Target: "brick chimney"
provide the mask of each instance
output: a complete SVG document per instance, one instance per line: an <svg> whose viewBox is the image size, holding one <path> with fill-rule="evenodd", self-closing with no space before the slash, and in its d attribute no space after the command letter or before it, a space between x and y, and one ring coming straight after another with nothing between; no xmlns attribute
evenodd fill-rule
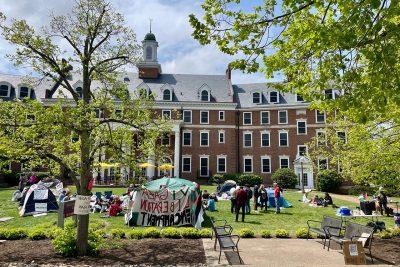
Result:
<svg viewBox="0 0 400 267"><path fill-rule="evenodd" d="M226 70L226 78L229 80L231 80L231 69L229 63Z"/></svg>

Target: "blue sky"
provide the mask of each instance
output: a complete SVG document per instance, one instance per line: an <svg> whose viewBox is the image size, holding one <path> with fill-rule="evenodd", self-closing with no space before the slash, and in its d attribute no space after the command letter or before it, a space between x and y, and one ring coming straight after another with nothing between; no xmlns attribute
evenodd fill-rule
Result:
<svg viewBox="0 0 400 267"><path fill-rule="evenodd" d="M139 43L149 30L149 17L153 20L152 28L159 44L158 56L164 73L218 74L224 74L227 64L234 58L219 52L215 45L201 46L191 36L192 30L188 21L188 15L192 13L197 14L203 14L200 6L202 1L193 0L111 0L115 8L125 16L128 26L132 27L136 33ZM0 0L0 10L9 18L13 17L26 19L30 24L38 27L48 24L48 15L51 11L58 15L70 10L73 0L17 0L13 1L7 0ZM4 41L0 39L0 73L22 74L27 70L17 69L5 58L6 53L13 53L13 47ZM241 83L262 82L266 81L263 75L259 73L248 75L234 70L232 77L234 83ZM260 0L245 0L241 7L246 10Z"/></svg>

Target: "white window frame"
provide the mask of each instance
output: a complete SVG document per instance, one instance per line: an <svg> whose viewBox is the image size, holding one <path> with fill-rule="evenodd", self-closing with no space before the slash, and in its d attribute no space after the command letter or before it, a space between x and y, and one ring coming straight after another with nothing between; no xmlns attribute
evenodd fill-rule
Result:
<svg viewBox="0 0 400 267"><path fill-rule="evenodd" d="M270 91L269 94L269 103L279 103L280 101L280 95L278 91ZM276 93L277 95L277 101L275 102L276 101L271 101L271 93Z"/></svg>
<svg viewBox="0 0 400 267"><path fill-rule="evenodd" d="M191 173L192 167L192 163L191 156L187 155L183 155L185 156L182 156L182 172L185 173ZM189 171L185 171L184 168L184 159L188 159L187 158L190 160L190 164L189 165L190 169Z"/></svg>
<svg viewBox="0 0 400 267"><path fill-rule="evenodd" d="M322 160L326 160L326 170L330 169L329 168L329 163L328 158L324 157L318 157L317 161L318 169L319 170L321 170L321 166L320 161Z"/></svg>
<svg viewBox="0 0 400 267"><path fill-rule="evenodd" d="M260 114L260 124L262 125L266 125L270 124L270 112L268 111L261 111ZM268 121L267 123L263 123L262 121L263 113L264 113L268 114L267 119L268 117Z"/></svg>
<svg viewBox="0 0 400 267"><path fill-rule="evenodd" d="M210 173L210 169L209 166L210 164L209 155L203 155L199 156L199 176L202 177L208 177ZM201 170L201 159L203 158L207 158L207 175L202 175Z"/></svg>
<svg viewBox="0 0 400 267"><path fill-rule="evenodd" d="M336 98L335 94L335 90L334 89L327 89L325 90L324 91L324 99L329 100L335 100ZM326 97L327 95L326 91L330 91L329 90L332 92L332 98L327 99Z"/></svg>
<svg viewBox="0 0 400 267"><path fill-rule="evenodd" d="M183 110L183 119L182 117L183 122L188 124L192 124L192 110ZM185 113L185 112L189 112L190 114L190 122L186 122L184 121L185 115L184 117Z"/></svg>
<svg viewBox="0 0 400 267"><path fill-rule="evenodd" d="M260 132L260 147L270 147L271 145L271 140L270 131L264 131L266 130ZM264 146L263 143L263 134L268 134L268 146Z"/></svg>
<svg viewBox="0 0 400 267"><path fill-rule="evenodd" d="M163 109L165 110L162 110L162 118L165 119L172 119L172 111L167 109ZM164 113L166 113L164 112L169 113L169 118L165 118Z"/></svg>
<svg viewBox="0 0 400 267"><path fill-rule="evenodd" d="M219 130L218 133L218 143L220 144L224 144L225 142L225 130ZM220 137L222 133L223 137L223 142L221 142Z"/></svg>
<svg viewBox="0 0 400 267"><path fill-rule="evenodd" d="M261 92L257 91L255 92L253 92L252 95L252 103L254 104L258 104L262 103L262 96ZM258 102L254 102L254 94L259 94L259 101Z"/></svg>
<svg viewBox="0 0 400 267"><path fill-rule="evenodd" d="M271 173L272 171L271 161L271 157L269 156L261 156L261 163L260 161L261 169L261 173ZM269 172L264 172L264 168L262 167L264 167L263 162L264 159L268 159L269 161Z"/></svg>
<svg viewBox="0 0 400 267"><path fill-rule="evenodd" d="M250 131L247 131L243 132L243 147L245 148L249 148L253 147L253 133ZM250 146L246 146L246 141L245 143L246 139L245 141L245 135L247 135L248 133L251 137L251 144Z"/></svg>
<svg viewBox="0 0 400 267"><path fill-rule="evenodd" d="M286 159L288 161L288 165L287 168L290 168L290 157L286 155L280 155L279 158L279 166L281 170L282 168L282 159Z"/></svg>
<svg viewBox="0 0 400 267"><path fill-rule="evenodd" d="M252 112L243 112L243 125L252 125ZM245 114L250 114L250 123L245 123Z"/></svg>
<svg viewBox="0 0 400 267"><path fill-rule="evenodd" d="M200 124L209 124L209 119L210 119L209 115L209 111L207 110L208 111L204 110L200 110ZM207 113L207 122L202 122L202 115L203 113Z"/></svg>
<svg viewBox="0 0 400 267"><path fill-rule="evenodd" d="M342 133L343 132L345 135L344 143L347 144L347 132L346 131L336 131L336 136L340 139L341 139L338 134L338 133Z"/></svg>
<svg viewBox="0 0 400 267"><path fill-rule="evenodd" d="M165 101L172 101L172 94L173 94L171 89L167 88L163 90L162 93L163 97L162 95L162 100ZM170 98L166 100L165 98L164 100L164 92L168 90L170 93Z"/></svg>
<svg viewBox="0 0 400 267"><path fill-rule="evenodd" d="M26 85L22 84L23 85L19 85L18 88L18 98L21 99L22 99L20 93L21 95L21 88L24 87L28 88L28 94L27 98L31 98L31 95L32 89Z"/></svg>
<svg viewBox="0 0 400 267"><path fill-rule="evenodd" d="M184 130L182 133L182 146L187 147L193 146L192 145L192 131L190 130ZM189 135L190 133L190 145L185 145L184 140L184 135L188 133Z"/></svg>
<svg viewBox="0 0 400 267"><path fill-rule="evenodd" d="M210 98L211 94L210 95L210 90L203 89L202 91L201 89L200 96L200 100L204 102L210 102ZM202 95L205 90L208 94L208 99L207 100L203 100L202 97Z"/></svg>
<svg viewBox="0 0 400 267"><path fill-rule="evenodd" d="M288 124L288 111L286 110L278 110L278 124ZM285 122L281 122L280 119L280 113L283 113L284 111L286 120Z"/></svg>
<svg viewBox="0 0 400 267"><path fill-rule="evenodd" d="M219 111L218 114L218 121L225 121L225 111ZM223 118L222 120L221 118L221 113Z"/></svg>
<svg viewBox="0 0 400 267"><path fill-rule="evenodd" d="M279 143L279 147L289 147L289 132L286 130L280 130L279 132L278 130ZM287 144L286 146L282 146L281 143L281 133L286 133L287 139Z"/></svg>
<svg viewBox="0 0 400 267"><path fill-rule="evenodd" d="M308 154L308 146L303 144L304 145L297 145L297 156L300 156L300 147L305 147L305 156L309 155Z"/></svg>
<svg viewBox="0 0 400 267"><path fill-rule="evenodd" d="M243 156L243 173L253 173L254 169L253 170L254 165L253 156L245 155L247 156ZM251 159L251 170L250 172L246 171L246 167L245 163L246 159Z"/></svg>
<svg viewBox="0 0 400 267"><path fill-rule="evenodd" d="M210 141L209 134L209 130L201 130L199 136L200 141L199 143L200 147L209 147ZM207 145L202 145L202 134L205 133L207 134Z"/></svg>
<svg viewBox="0 0 400 267"><path fill-rule="evenodd" d="M217 158L217 173L227 173L227 156L225 155L218 155ZM220 171L219 166L219 159L223 159L225 160L224 169L225 169L224 171Z"/></svg>
<svg viewBox="0 0 400 267"><path fill-rule="evenodd" d="M8 92L7 96L1 96L1 98L9 98L11 94L11 84L3 82L1 82L0 85L4 85L8 87Z"/></svg>
<svg viewBox="0 0 400 267"><path fill-rule="evenodd" d="M320 124L325 123L326 123L326 112L323 112L324 116L324 121L323 122L319 121L318 120L318 110L315 110L315 119L316 123L322 123Z"/></svg>
<svg viewBox="0 0 400 267"><path fill-rule="evenodd" d="M303 119L299 119L296 121L297 129L297 135L307 135L308 131L307 126L307 120ZM299 133L299 124L300 122L304 122L305 124L305 133Z"/></svg>
<svg viewBox="0 0 400 267"><path fill-rule="evenodd" d="M319 141L320 141L319 138L318 134L321 133L325 134L324 135L324 140L325 138L324 143L325 147L327 144L327 140L326 131L323 129L317 129L316 132L317 145L318 147L320 146Z"/></svg>
<svg viewBox="0 0 400 267"><path fill-rule="evenodd" d="M296 102L301 103L305 102L304 98L302 98L304 97L299 94L297 92L295 98L296 96ZM304 100L299 101L298 99L298 95L299 96Z"/></svg>

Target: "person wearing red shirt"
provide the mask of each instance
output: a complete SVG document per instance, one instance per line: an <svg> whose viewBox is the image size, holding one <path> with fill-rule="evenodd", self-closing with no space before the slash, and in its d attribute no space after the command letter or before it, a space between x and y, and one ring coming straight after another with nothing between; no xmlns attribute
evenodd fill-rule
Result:
<svg viewBox="0 0 400 267"><path fill-rule="evenodd" d="M242 209L242 222L244 222L245 216L245 206L247 199L247 194L245 190L243 188L241 185L237 193L236 200L236 223L238 220L240 209Z"/></svg>
<svg viewBox="0 0 400 267"><path fill-rule="evenodd" d="M109 215L110 217L117 216L118 216L118 215L122 210L121 206L118 200L116 200L118 199L114 200L110 207L109 211Z"/></svg>
<svg viewBox="0 0 400 267"><path fill-rule="evenodd" d="M274 198L275 200L276 212L274 213L279 214L280 212L279 201L281 190L277 183L273 183L274 189Z"/></svg>

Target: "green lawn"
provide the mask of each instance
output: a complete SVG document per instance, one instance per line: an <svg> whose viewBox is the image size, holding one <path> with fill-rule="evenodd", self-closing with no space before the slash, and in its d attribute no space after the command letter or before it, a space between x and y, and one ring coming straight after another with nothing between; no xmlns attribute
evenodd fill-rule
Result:
<svg viewBox="0 0 400 267"><path fill-rule="evenodd" d="M329 208L321 208L311 207L298 201L301 197L301 194L294 191L288 191L284 193L285 197L293 206L292 208L283 209L281 214L277 215L270 209L266 212L255 213L252 211L251 215L246 215L245 223L235 222L235 215L230 213L230 201L220 201L216 203L217 212L207 212L207 215L216 219L226 219L236 232L241 228L250 228L254 230L258 233L263 229L275 230L282 228L288 230L294 235L295 230L301 227L306 227L306 223L308 219L320 220L323 215L335 216L336 210ZM0 189L0 217L14 217L14 219L4 223L0 223L0 227L24 227L28 228L41 225L45 227L56 223L58 214L52 213L42 217L36 217L31 216L23 217L19 217L17 208L19 204L11 202L11 195L15 189ZM92 223L99 223L106 222L105 229L120 228L128 228L124 223L124 217L101 218L99 213L89 215ZM336 206L347 206L351 209L355 208L357 204L333 199ZM382 217L388 227L393 227L394 222L392 218ZM112 188L113 193L118 194L125 192L125 188ZM210 186L202 186L201 188L213 192L216 187ZM210 227L210 221L207 217L203 225L205 227ZM104 191L107 189L101 188L95 189L93 191ZM367 221L358 219L357 222L364 223Z"/></svg>

